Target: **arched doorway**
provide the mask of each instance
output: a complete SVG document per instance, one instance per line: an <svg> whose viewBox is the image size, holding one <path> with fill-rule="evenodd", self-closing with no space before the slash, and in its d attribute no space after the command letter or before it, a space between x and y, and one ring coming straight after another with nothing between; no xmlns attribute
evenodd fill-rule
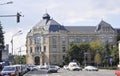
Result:
<svg viewBox="0 0 120 76"><path fill-rule="evenodd" d="M35 58L35 65L39 65L40 63L40 58L41 57L37 56Z"/></svg>

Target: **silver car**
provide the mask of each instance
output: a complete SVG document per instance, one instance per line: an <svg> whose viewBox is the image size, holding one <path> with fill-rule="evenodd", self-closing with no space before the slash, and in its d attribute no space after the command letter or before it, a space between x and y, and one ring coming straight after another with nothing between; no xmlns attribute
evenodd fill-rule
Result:
<svg viewBox="0 0 120 76"><path fill-rule="evenodd" d="M54 73L58 72L58 68L55 66L49 66L48 69L48 73Z"/></svg>
<svg viewBox="0 0 120 76"><path fill-rule="evenodd" d="M84 69L88 71L98 71L98 68L93 66L86 66Z"/></svg>

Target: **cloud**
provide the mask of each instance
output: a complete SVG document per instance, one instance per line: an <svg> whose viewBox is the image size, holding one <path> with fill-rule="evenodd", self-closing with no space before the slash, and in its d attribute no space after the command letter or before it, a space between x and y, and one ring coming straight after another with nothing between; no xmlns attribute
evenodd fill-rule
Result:
<svg viewBox="0 0 120 76"><path fill-rule="evenodd" d="M24 33L21 39L17 41L15 42L20 42L15 44L20 45L25 44L25 40L27 32L42 19L43 14L46 13L46 9L49 14L50 14L51 18L52 18L61 24L66 25L83 25L80 23L84 23L86 25L90 25L90 22L93 22L95 25L95 22L100 20L103 19L105 20L114 19L111 17L116 16L117 18L118 19L113 21L117 21L120 17L120 0L74 0L63 0L65 1L57 0L23 0L25 1L18 0L14 0L12 5L10 5L0 6L1 10L0 14L16 14L18 12L22 12L21 14L25 16L21 18L21 21L18 25L15 21L16 19L16 17L14 21L13 18L7 19L0 18L3 24L5 28L8 28L4 30L6 31L5 35L5 42L8 43L10 42L11 38L12 35L19 30L22 29ZM19 46L15 46L16 49ZM22 38L22 41L19 41L21 40Z"/></svg>

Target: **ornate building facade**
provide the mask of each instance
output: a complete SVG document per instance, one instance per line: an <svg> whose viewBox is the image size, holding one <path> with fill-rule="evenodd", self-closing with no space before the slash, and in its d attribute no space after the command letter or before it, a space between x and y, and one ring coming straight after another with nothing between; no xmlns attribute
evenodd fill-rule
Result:
<svg viewBox="0 0 120 76"><path fill-rule="evenodd" d="M117 36L120 32L120 30L118 29L113 28L111 25L102 20L97 26L64 26L55 21L56 20L51 19L49 14L47 13L43 15L43 19L30 30L27 35L26 40L26 51L27 55L26 56L27 64L33 64L38 65L49 64L47 65L53 64L57 64L61 65L63 63L63 59L66 55L69 48L69 44L72 43L86 42L90 42L95 40L99 40L104 43L107 41L111 44L115 44L117 40Z"/></svg>

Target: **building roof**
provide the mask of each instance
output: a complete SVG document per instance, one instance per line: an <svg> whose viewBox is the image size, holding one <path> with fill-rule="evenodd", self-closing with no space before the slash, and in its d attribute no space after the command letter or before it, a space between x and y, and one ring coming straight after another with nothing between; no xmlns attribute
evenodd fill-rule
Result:
<svg viewBox="0 0 120 76"><path fill-rule="evenodd" d="M96 29L96 31L98 31L102 29L102 27L105 27L103 26L108 27L109 27L113 30L114 30L112 26L106 22L102 20L98 25Z"/></svg>
<svg viewBox="0 0 120 76"><path fill-rule="evenodd" d="M65 27L59 24L59 23L52 19L50 19L50 15L47 13L43 15L43 19L35 26L32 28L35 29L44 28L44 30L48 30L50 32L56 32L61 30L68 31L64 28Z"/></svg>
<svg viewBox="0 0 120 76"><path fill-rule="evenodd" d="M37 29L41 31L41 29L46 30L50 32L58 32L62 30L63 31L77 33L95 33L95 32L100 30L104 27L110 27L111 30L116 30L120 35L120 29L114 29L111 25L106 22L102 20L98 25L99 26L64 26L55 21L56 20L51 19L49 14L47 13L45 13L42 18L42 20L35 25L32 29L38 30Z"/></svg>
<svg viewBox="0 0 120 76"><path fill-rule="evenodd" d="M95 32L96 26L65 26L66 29L71 32L82 32L86 33L91 32Z"/></svg>

